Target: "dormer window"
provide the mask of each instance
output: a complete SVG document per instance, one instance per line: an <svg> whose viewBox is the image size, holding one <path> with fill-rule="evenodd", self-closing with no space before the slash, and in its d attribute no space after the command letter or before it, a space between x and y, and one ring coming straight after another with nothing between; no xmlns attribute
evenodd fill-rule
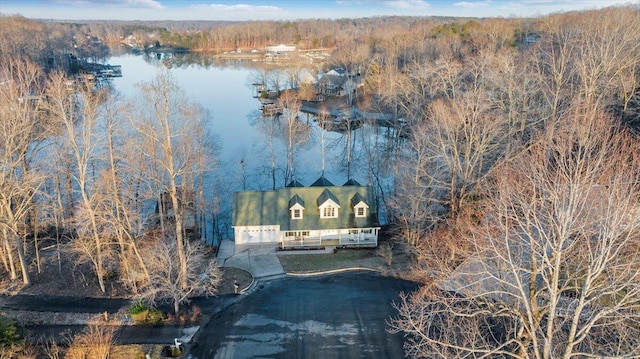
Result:
<svg viewBox="0 0 640 359"><path fill-rule="evenodd" d="M336 196L327 189L326 188L318 198L317 202L320 215L320 218L338 218L339 214L339 210L340 206L339 201Z"/></svg>
<svg viewBox="0 0 640 359"><path fill-rule="evenodd" d="M359 218L360 217L367 217L367 211L369 207L367 203L362 196L358 193L356 193L352 199L351 202L352 205L354 210L355 217Z"/></svg>
<svg viewBox="0 0 640 359"><path fill-rule="evenodd" d="M297 220L299 219L303 219L304 203L304 202L296 193L290 200L289 202L290 218L293 219Z"/></svg>

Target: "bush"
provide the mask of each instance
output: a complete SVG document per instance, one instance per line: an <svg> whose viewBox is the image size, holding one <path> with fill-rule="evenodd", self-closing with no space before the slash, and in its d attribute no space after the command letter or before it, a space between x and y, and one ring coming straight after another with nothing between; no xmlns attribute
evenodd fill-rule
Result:
<svg viewBox="0 0 640 359"><path fill-rule="evenodd" d="M142 301L135 301L137 302L133 303L129 310L130 315L138 314L142 313L146 311L149 311L149 306L145 303Z"/></svg>
<svg viewBox="0 0 640 359"><path fill-rule="evenodd" d="M149 312L147 317L146 319L148 323L154 325L158 326L163 324L164 320L164 315L161 310L154 309Z"/></svg>
<svg viewBox="0 0 640 359"><path fill-rule="evenodd" d="M129 312L133 320L137 323L142 323L146 321L149 313L149 306L145 303L141 301L137 301L130 307Z"/></svg>
<svg viewBox="0 0 640 359"><path fill-rule="evenodd" d="M7 347L15 344L19 344L24 338L24 333L22 329L18 323L14 320L5 317L0 315L0 347Z"/></svg>

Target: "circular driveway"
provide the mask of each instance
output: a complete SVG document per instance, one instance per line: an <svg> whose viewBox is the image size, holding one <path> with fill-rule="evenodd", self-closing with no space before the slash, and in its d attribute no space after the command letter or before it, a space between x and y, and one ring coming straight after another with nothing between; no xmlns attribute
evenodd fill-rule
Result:
<svg viewBox="0 0 640 359"><path fill-rule="evenodd" d="M214 318L198 332L197 343L189 352L197 358L403 358L402 335L392 335L386 332L388 317L397 314L391 303L398 300L400 291L411 291L417 288L415 283L364 272L353 272L336 275L310 278L284 278L261 284L256 291L231 306Z"/></svg>

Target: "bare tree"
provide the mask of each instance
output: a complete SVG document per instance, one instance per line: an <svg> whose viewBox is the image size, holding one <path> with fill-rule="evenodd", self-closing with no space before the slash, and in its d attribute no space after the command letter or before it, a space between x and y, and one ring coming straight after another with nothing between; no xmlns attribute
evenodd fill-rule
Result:
<svg viewBox="0 0 640 359"><path fill-rule="evenodd" d="M479 90L475 92L466 92L452 101L438 100L433 103L424 123L413 126L401 167L408 169L397 177L395 198L391 206L394 210L393 218L401 223L401 235L410 243L415 244L439 221L448 217L454 218L475 198L478 183L483 180L504 153L507 136L506 120L501 114L491 109L487 91Z"/></svg>
<svg viewBox="0 0 640 359"><path fill-rule="evenodd" d="M295 179L295 171L294 167L295 161L295 152L298 147L306 143L310 137L310 126L299 120L301 104L292 91L287 91L282 93L278 101L279 106L283 108L283 114L285 129L285 137L287 144L287 167L285 175L285 184Z"/></svg>
<svg viewBox="0 0 640 359"><path fill-rule="evenodd" d="M21 272L24 285L30 285L30 278L23 240L26 238L28 217L32 207L32 201L44 179L35 168L30 168L38 148L37 143L45 137L46 121L42 116L42 75L39 68L31 62L20 60L10 60L0 65L0 76L5 76L5 81L0 87L0 154L0 232L2 247L2 261L12 280L18 278L17 270ZM15 263L15 252L17 252L19 263Z"/></svg>
<svg viewBox="0 0 640 359"><path fill-rule="evenodd" d="M268 170L271 181L271 185L272 189L276 189L277 174L278 168L278 160L279 147L276 139L278 135L282 130L278 115L273 117L256 114L256 125L259 131L266 139L265 143L268 155L269 168Z"/></svg>
<svg viewBox="0 0 640 359"><path fill-rule="evenodd" d="M172 303L176 316L179 312L180 304L187 302L190 297L215 294L221 278L220 270L213 259L208 259L206 255L206 249L201 242L188 242L184 248L184 255L186 259L188 269L186 274L187 286L182 286L183 275L176 242L170 238L165 238L145 250L145 256L148 260L151 276L149 283L140 290L141 297L153 303L167 302Z"/></svg>
<svg viewBox="0 0 640 359"><path fill-rule="evenodd" d="M429 166L431 158L430 148L431 144L429 136L430 130L428 125L425 123L414 128L401 166L406 170L400 172L396 179L397 194L390 202L390 208L393 220L399 225L399 235L412 245L416 245L441 215L444 209L432 200L438 197L438 187L435 181L433 166Z"/></svg>
<svg viewBox="0 0 640 359"><path fill-rule="evenodd" d="M106 148L105 161L108 167L104 171L98 187L105 196L105 208L108 221L106 225L117 241L119 249L118 254L119 259L121 280L135 288L136 282L149 280L149 274L136 242L136 220L141 216L139 207L136 205L135 180L136 175L131 172L139 170L135 162L127 163L126 158L131 154L125 154L130 147L126 146L127 140L126 135L127 127L123 126L124 120L119 113L120 103L116 97L112 95L107 99L105 118L105 126ZM132 180L133 183L126 184L127 180Z"/></svg>
<svg viewBox="0 0 640 359"><path fill-rule="evenodd" d="M94 358L97 359L108 359L112 350L116 337L116 327L111 325L103 324L91 324L81 332L71 337L67 338L68 343L68 347L65 358L74 359Z"/></svg>
<svg viewBox="0 0 640 359"><path fill-rule="evenodd" d="M106 292L104 277L106 273L105 265L112 249L109 243L109 239L104 237L101 233L105 226L104 197L100 195L95 184L101 169L99 157L100 146L103 145L99 128L99 124L102 119L102 105L109 94L104 90L96 90L91 82L81 82L70 88L70 81L64 74L58 73L50 77L47 93L48 103L47 108L55 123L62 127L63 135L59 138L61 142L61 155L68 155L70 161L69 166L76 170L72 175L80 204L74 213L74 224L77 230L77 245L73 246L82 260L88 260L92 263L101 291Z"/></svg>
<svg viewBox="0 0 640 359"><path fill-rule="evenodd" d="M189 102L185 94L168 71L160 71L152 82L140 84L142 99L129 119L141 137L139 153L144 153L150 163L149 169L153 172L147 173L153 182L152 187L157 189L159 193L154 193L161 206L168 198L172 211L160 215L172 214L177 253L180 267L180 282L183 290L189 286L188 279L189 271L185 249L185 212L189 205L188 193L195 193L193 185L198 172L198 163L202 162L199 135L195 140L192 135L206 133L203 128L203 113L200 107Z"/></svg>
<svg viewBox="0 0 640 359"><path fill-rule="evenodd" d="M603 116L590 117L585 109L577 107L556 126L539 134L529 149L516 158L500 166L487 184L485 214L473 230L461 233L473 247L472 254L448 277L437 280L433 286L440 288L404 296L398 307L401 314L391 322L393 331L404 331L408 338L406 349L410 357L451 358L475 357L550 358L595 357L635 357L639 355L639 343L640 255L637 250L640 240L640 190L637 186L640 174L638 146L628 134L611 125L611 120Z"/></svg>

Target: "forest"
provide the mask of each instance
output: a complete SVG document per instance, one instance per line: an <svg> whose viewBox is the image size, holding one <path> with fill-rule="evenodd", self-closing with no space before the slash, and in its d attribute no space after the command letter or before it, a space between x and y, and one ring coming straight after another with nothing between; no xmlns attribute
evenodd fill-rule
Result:
<svg viewBox="0 0 640 359"><path fill-rule="evenodd" d="M388 218L385 228L393 240L407 242L416 260L410 277L424 284L420 291L403 296L389 330L406 335L405 353L416 358L509 357L517 358L634 357L640 355L640 158L640 25L640 8L631 5L529 18L497 18L475 19L398 17L282 22L213 23L199 22L98 22L70 23L34 21L17 16L0 16L0 151L2 167L0 182L0 271L6 291L26 287L44 270L56 271L66 260L90 269L91 283L105 293L107 279L148 298L173 298L177 310L182 298L214 290L219 275L205 256L198 223L219 210L217 199L205 200L201 189L208 175L216 170L215 137L205 131L206 114L186 97L167 70L143 85L137 99L125 101L74 77L70 58L94 62L112 51L122 51L121 41L131 34L146 46L156 43L201 52L248 50L281 43L332 52L326 67L340 67L363 78L359 93L405 122L406 128L391 145L368 153L367 175L379 193L379 203ZM56 257L43 257L42 246L56 246ZM393 177L391 189L381 178ZM178 289L166 294L168 285Z"/></svg>

